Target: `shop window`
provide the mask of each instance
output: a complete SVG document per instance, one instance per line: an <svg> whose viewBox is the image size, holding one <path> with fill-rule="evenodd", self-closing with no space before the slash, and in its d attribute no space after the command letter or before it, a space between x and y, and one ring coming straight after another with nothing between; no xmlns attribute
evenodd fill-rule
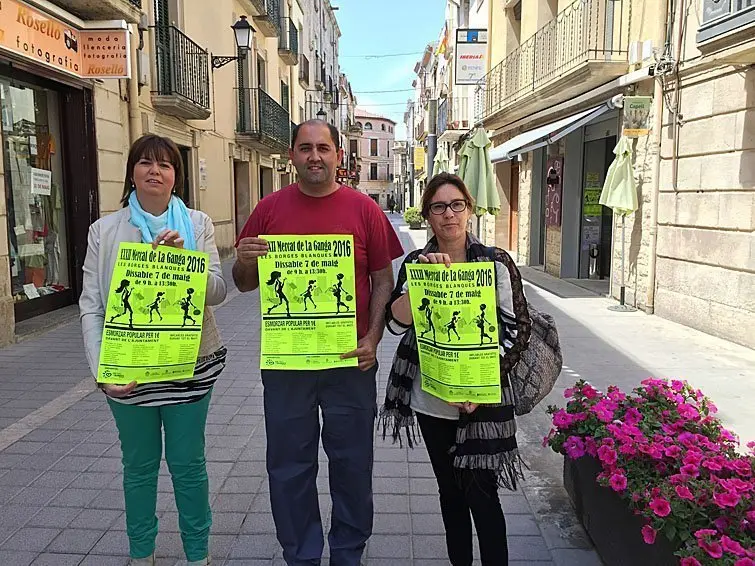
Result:
<svg viewBox="0 0 755 566"><path fill-rule="evenodd" d="M0 96L2 108L2 132L7 214L9 258L13 300L18 304L65 292L72 288L68 236L62 166L59 98L57 92L2 78L0 82Z"/></svg>

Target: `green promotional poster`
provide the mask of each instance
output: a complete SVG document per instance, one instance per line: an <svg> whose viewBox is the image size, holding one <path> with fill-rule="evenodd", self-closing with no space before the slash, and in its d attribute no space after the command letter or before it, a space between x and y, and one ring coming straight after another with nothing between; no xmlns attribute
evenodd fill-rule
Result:
<svg viewBox="0 0 755 566"><path fill-rule="evenodd" d="M416 264L407 266L410 299L418 347L423 390L447 402L500 403L501 397L499 366L499 348L494 265L491 261L465 264L456 264L447 269L444 265Z"/></svg>
<svg viewBox="0 0 755 566"><path fill-rule="evenodd" d="M352 235L324 235L320 236L259 236L269 243L269 253L258 260L262 317L261 368L281 370L316 370L341 367L357 367L357 358L342 360L339 356L357 349L357 327L356 318L354 244Z"/></svg>
<svg viewBox="0 0 755 566"><path fill-rule="evenodd" d="M105 319L97 380L102 383L127 384L133 381L140 383L187 379L193 376L201 338L209 262L208 254L162 246L154 250L150 244L121 243L112 277Z"/></svg>

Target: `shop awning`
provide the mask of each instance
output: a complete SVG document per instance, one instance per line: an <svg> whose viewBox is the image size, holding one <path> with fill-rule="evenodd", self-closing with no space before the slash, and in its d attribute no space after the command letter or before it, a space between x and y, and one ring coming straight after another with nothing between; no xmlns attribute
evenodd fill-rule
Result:
<svg viewBox="0 0 755 566"><path fill-rule="evenodd" d="M509 160L513 157L553 143L613 108L612 103L609 101L599 106L523 133L490 150L490 158L492 163Z"/></svg>

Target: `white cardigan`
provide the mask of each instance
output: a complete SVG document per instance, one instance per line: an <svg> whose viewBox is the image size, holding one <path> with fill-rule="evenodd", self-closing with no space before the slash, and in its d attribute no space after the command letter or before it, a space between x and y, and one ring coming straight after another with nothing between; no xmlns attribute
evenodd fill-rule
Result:
<svg viewBox="0 0 755 566"><path fill-rule="evenodd" d="M87 252L83 268L83 287L79 302L80 316L83 338L88 362L93 376L97 375L107 301L110 293L110 285L120 242L133 242L138 243L142 241L140 230L130 224L130 208L126 207L112 214L98 220L89 228ZM209 270L206 294L206 306L213 306L222 303L226 299L227 287L223 278L219 255L214 238L214 227L211 219L205 213L195 210L189 210L194 229L197 250L209 254ZM200 357L210 355L223 346L211 308L206 308L204 312L202 335L199 353Z"/></svg>

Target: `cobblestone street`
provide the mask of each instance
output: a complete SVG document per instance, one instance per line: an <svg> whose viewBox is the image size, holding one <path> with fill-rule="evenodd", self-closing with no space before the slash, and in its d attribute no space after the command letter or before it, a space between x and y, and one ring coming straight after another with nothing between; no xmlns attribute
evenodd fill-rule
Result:
<svg viewBox="0 0 755 566"><path fill-rule="evenodd" d="M72 323L0 351L0 562L1 566L52 565L116 566L128 563L121 481L120 449L113 420L103 398L88 375L78 323ZM207 453L214 516L211 545L214 564L258 566L283 565L271 518L265 467L265 439L258 363L260 314L256 293L241 295L234 290L216 313L229 350L229 365L215 387L207 429ZM436 485L424 448L401 448L377 438L374 475L375 527L364 560L370 566L440 566L447 563ZM561 482L560 458L541 447L540 440L549 427L545 412L541 409L519 421L521 450L531 469L521 492L501 492L507 519L512 565L597 565L601 564L575 519ZM616 375L623 385L640 381L652 370L637 357L619 352L614 345L596 336L554 295L528 285L526 291L535 305L553 310L560 325L567 367L559 385L564 387L579 374L600 384ZM173 565L182 554L170 479L163 463L159 485L158 565ZM709 347L722 353L708 356L695 371L703 375L720 354L729 356L728 375L752 375L750 350L716 343ZM381 345L380 398L397 340L389 335ZM410 232L397 216L391 217L407 251L423 243L424 232ZM320 466L321 509L327 527L330 503L327 494L327 466ZM684 356L667 331L663 345L681 360ZM627 325L673 325L645 317ZM723 414L737 415L736 402L721 402ZM594 302L591 309L602 308L604 298L571 300ZM695 332L700 342L716 340ZM751 392L739 391L743 399ZM551 397L558 403L558 390Z"/></svg>

